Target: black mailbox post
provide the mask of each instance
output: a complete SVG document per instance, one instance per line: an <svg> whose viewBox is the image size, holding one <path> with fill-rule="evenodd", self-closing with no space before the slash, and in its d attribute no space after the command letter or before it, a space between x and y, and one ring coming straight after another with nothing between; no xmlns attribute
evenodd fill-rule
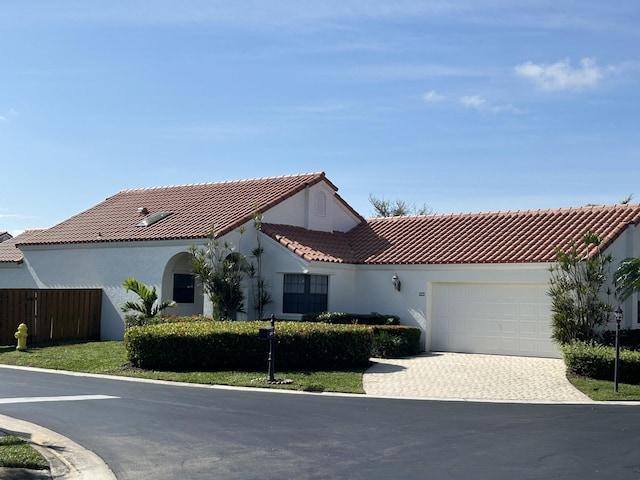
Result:
<svg viewBox="0 0 640 480"><path fill-rule="evenodd" d="M262 340L269 340L268 372L268 383L275 383L274 359L275 341L276 336L275 333L275 316L271 314L271 326L263 327L259 329L259 338Z"/></svg>

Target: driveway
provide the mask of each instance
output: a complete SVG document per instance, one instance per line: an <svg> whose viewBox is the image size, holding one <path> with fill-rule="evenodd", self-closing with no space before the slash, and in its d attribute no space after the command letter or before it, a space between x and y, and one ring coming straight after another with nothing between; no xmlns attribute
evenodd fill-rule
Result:
<svg viewBox="0 0 640 480"><path fill-rule="evenodd" d="M406 359L373 359L376 363L364 375L363 384L366 394L387 397L519 402L556 403L588 403L592 402L588 397L573 387L567 379L565 373L565 365L561 359L454 353L441 353L433 352Z"/></svg>

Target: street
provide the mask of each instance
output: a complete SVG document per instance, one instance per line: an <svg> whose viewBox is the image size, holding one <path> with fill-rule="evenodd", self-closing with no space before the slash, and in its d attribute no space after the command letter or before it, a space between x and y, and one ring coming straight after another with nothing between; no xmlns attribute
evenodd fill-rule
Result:
<svg viewBox="0 0 640 480"><path fill-rule="evenodd" d="M631 406L518 404L404 400L317 394L303 394L176 385L12 369L0 367L0 414L35 423L70 438L103 458L119 479L250 479L254 478L341 479L514 479L537 478L582 479L599 478L640 479L640 458L638 454L640 409ZM64 397L84 395L72 400Z"/></svg>

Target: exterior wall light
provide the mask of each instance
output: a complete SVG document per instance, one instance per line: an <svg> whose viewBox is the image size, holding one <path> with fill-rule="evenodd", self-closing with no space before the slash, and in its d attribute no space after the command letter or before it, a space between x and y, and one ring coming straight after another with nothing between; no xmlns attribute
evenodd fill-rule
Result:
<svg viewBox="0 0 640 480"><path fill-rule="evenodd" d="M396 291L400 291L401 289L401 282L397 274L394 274L392 278L392 284L394 288Z"/></svg>

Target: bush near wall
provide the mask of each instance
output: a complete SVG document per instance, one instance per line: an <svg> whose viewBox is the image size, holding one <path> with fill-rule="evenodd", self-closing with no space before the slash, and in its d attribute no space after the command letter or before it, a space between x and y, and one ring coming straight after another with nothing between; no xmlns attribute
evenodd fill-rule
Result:
<svg viewBox="0 0 640 480"><path fill-rule="evenodd" d="M399 358L417 355L421 350L420 337L421 339L421 331L418 327L395 326L372 326L373 334L373 346L371 356L379 358Z"/></svg>
<svg viewBox="0 0 640 480"><path fill-rule="evenodd" d="M331 324L349 324L372 325L399 325L400 321L399 317L395 315L385 315L374 312L369 314L357 314L338 312L322 312L318 313L314 313L304 314L300 320L304 322L319 322Z"/></svg>
<svg viewBox="0 0 640 480"><path fill-rule="evenodd" d="M140 368L151 369L187 371L240 370L263 370L267 363L269 344L258 338L259 327L269 326L268 322L179 322L128 328L125 332L125 345L129 361ZM355 325L331 325L319 323L279 322L276 324L277 338L275 360L277 370L319 370L368 366L373 344L373 332L370 327Z"/></svg>
<svg viewBox="0 0 640 480"><path fill-rule="evenodd" d="M564 360L569 372L577 375L604 380L613 380L615 365L615 347L577 342L572 344L564 345L561 348ZM620 382L631 384L640 384L640 352L624 349L620 349L619 377Z"/></svg>

